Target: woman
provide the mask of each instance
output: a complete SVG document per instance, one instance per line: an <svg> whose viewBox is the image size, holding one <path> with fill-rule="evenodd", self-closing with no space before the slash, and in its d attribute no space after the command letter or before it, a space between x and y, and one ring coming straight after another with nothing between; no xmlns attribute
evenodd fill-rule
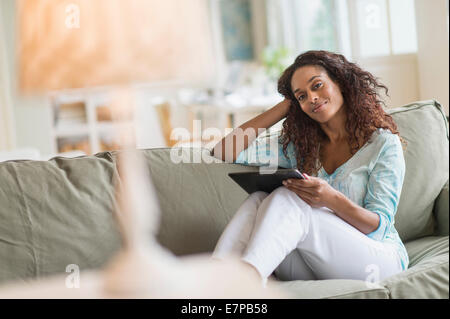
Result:
<svg viewBox="0 0 450 319"><path fill-rule="evenodd" d="M404 178L405 166L402 147L396 125L390 116L384 112L377 90L384 88L386 95L388 90L371 75L341 55L323 51L309 51L297 57L294 63L285 70L278 82L278 90L286 99L264 113L238 127L245 131L269 127L286 117L276 151L267 149L267 144L251 144L256 136L245 138L243 143L235 143L233 136L242 137L242 133L228 135L214 147L213 155L221 159L249 165L259 165L267 162L267 157L278 157L279 166L287 168L296 167L307 176L306 180L292 179L271 193L257 192L250 195L240 207L220 238L212 257L219 259L237 255L263 278L264 283L273 272L279 280L351 279L371 281L378 281L407 269L409 261L406 250L394 226L394 218L397 208Z"/></svg>

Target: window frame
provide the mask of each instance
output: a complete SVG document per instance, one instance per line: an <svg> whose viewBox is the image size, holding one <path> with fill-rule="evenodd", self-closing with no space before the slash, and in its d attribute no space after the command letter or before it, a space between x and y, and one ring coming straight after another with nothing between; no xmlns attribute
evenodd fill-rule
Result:
<svg viewBox="0 0 450 319"><path fill-rule="evenodd" d="M384 55L364 56L361 54L359 36L359 31L356 2L357 0L343 0L347 3L350 28L351 48L352 55L355 59L362 60L377 60L384 57L386 58L394 56L403 56L408 57L417 54L418 48L415 52L401 53L393 53L393 41L391 19L390 5L389 2L393 0L384 0L386 8L387 21L388 25L387 25L389 53L388 55Z"/></svg>

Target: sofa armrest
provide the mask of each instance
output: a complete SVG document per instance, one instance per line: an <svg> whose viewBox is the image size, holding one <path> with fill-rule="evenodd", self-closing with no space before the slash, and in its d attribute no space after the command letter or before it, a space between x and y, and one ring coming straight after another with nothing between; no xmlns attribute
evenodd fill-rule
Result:
<svg viewBox="0 0 450 319"><path fill-rule="evenodd" d="M436 199L433 211L436 221L436 227L435 234L439 236L449 236L449 182L447 179L447 182Z"/></svg>

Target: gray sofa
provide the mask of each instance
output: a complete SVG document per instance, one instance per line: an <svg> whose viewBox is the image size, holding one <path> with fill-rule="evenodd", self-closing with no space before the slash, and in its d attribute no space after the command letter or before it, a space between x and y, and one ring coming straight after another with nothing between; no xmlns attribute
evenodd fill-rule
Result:
<svg viewBox="0 0 450 319"><path fill-rule="evenodd" d="M82 270L101 268L120 247L120 238L112 215L115 201L113 184L119 177L115 163L117 152L104 152L96 155L70 159L60 157L45 161L10 161L0 163L0 287L7 283L27 281L65 272L67 264L78 264ZM448 124L440 104L432 100L419 102L389 110L408 144L405 151L406 171L405 181L396 218L396 227L408 251L410 261L409 270L370 286L363 281L351 280L332 280L277 282L271 283L283 289L294 298L449 298L449 188L448 184L449 156ZM178 256L212 251L221 233L247 194L226 175L230 172L257 170L257 168L213 161L207 149L163 149L140 150L148 165L158 196L162 212L157 241ZM181 155L182 162L174 163L171 159L171 153ZM201 157L203 163L191 163Z"/></svg>

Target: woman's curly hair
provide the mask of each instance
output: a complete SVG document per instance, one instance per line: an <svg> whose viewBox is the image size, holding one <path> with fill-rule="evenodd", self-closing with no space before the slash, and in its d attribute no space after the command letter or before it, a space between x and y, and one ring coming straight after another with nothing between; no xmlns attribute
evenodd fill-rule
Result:
<svg viewBox="0 0 450 319"><path fill-rule="evenodd" d="M292 92L291 83L292 76L298 68L309 65L322 67L327 73L331 80L337 84L341 90L347 115L346 128L348 135L348 142L353 156L369 139L374 131L378 128L388 129L394 134L398 135L397 126L391 116L385 112L382 105L386 106L380 96L378 90L383 88L388 96L388 88L382 84L370 73L361 69L357 64L350 62L342 55L326 51L307 51L296 58L293 64L284 71L278 82L278 92L292 102L284 122L280 140L283 144L283 151L286 157L288 144L292 141L296 151L297 167L302 171L313 176L321 169L320 156L320 142L325 141L327 137L318 123L303 112L298 101Z"/></svg>

